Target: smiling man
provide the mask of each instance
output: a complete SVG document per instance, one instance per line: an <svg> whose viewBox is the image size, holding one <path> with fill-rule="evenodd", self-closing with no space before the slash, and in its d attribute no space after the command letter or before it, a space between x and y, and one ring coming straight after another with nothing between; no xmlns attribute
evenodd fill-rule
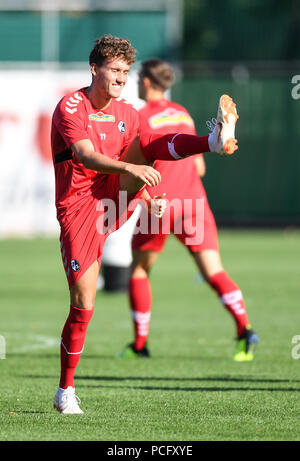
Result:
<svg viewBox="0 0 300 461"><path fill-rule="evenodd" d="M103 248L106 238L112 230L116 230L123 219L116 218L105 232L101 232L98 225L104 212L103 208L99 205L104 199L118 208L116 216L127 215L126 207L131 199L142 198L151 201L144 188L145 185L157 186L161 179L160 173L151 166L155 159L174 160L201 152L233 153L237 149L234 134L234 129L237 118L234 102L229 98L221 98L218 113L218 123L213 133L202 137L174 134L162 137L158 136L153 140L145 132L140 148L129 148L137 138L139 133L139 117L137 111L123 100L119 99L122 90L127 81L130 66L135 60L136 51L127 39L106 35L96 41L89 58L92 80L91 85L66 96L59 102L53 114L51 136L52 153L55 172L57 217L61 229L60 242L62 258L69 286L70 296L70 311L62 332L61 343L61 370L59 386L54 399L54 407L63 414L78 414L83 413L79 406L74 387L74 374L83 349L87 328L93 314L97 283ZM120 209L120 191L128 195L124 210Z"/></svg>

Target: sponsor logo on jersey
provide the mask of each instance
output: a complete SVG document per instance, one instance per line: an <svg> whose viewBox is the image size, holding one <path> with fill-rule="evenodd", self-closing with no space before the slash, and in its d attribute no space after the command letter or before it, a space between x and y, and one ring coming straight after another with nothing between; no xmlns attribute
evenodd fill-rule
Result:
<svg viewBox="0 0 300 461"><path fill-rule="evenodd" d="M77 106L79 102L83 100L83 99L79 94L77 91L76 93L75 93L67 99L65 107L65 109L68 113L72 114L76 112L77 112Z"/></svg>
<svg viewBox="0 0 300 461"><path fill-rule="evenodd" d="M76 259L72 259L70 263L71 267L74 272L78 272L80 269L80 264Z"/></svg>
<svg viewBox="0 0 300 461"><path fill-rule="evenodd" d="M95 114L89 114L89 120L100 122L115 122L115 118L114 115L104 114L103 112L99 112Z"/></svg>
<svg viewBox="0 0 300 461"><path fill-rule="evenodd" d="M149 123L152 129L156 129L164 126L173 125L185 124L193 127L194 123L191 117L185 112L177 110L173 108L168 108L162 112L154 115L149 118Z"/></svg>
<svg viewBox="0 0 300 461"><path fill-rule="evenodd" d="M121 133L124 133L126 130L126 125L124 121L120 121L118 124L118 128Z"/></svg>

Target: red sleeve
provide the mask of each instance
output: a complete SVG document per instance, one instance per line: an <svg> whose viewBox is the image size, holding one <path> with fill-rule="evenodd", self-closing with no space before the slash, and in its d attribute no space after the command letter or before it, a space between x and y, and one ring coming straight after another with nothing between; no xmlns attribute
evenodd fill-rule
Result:
<svg viewBox="0 0 300 461"><path fill-rule="evenodd" d="M77 109L73 111L68 111L63 99L59 105L58 105L54 115L54 123L58 132L59 132L62 137L68 148L77 141L89 138L85 124L83 114L79 104Z"/></svg>

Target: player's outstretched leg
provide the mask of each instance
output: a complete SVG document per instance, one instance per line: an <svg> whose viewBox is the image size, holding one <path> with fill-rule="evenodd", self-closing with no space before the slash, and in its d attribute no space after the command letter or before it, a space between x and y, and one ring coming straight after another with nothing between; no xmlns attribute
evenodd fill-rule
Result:
<svg viewBox="0 0 300 461"><path fill-rule="evenodd" d="M217 122L212 132L207 136L197 136L178 133L163 135L146 132L142 132L140 136L140 146L144 156L148 162L153 162L156 160L177 160L185 158L189 156L205 152L213 152L225 155L231 155L238 149L237 142L235 138L235 126L238 119L238 115L236 109L236 105L231 97L227 95L222 95L219 102L217 117ZM126 162L131 160L124 159Z"/></svg>

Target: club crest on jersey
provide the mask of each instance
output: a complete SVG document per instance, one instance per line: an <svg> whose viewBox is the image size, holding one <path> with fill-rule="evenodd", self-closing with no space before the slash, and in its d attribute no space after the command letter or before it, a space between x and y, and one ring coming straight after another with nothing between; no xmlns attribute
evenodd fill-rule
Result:
<svg viewBox="0 0 300 461"><path fill-rule="evenodd" d="M124 133L126 130L126 126L125 122L121 121L118 123L118 128L121 133Z"/></svg>
<svg viewBox="0 0 300 461"><path fill-rule="evenodd" d="M115 118L113 115L105 114L103 112L99 112L95 114L89 114L89 120L100 122L115 122Z"/></svg>
<svg viewBox="0 0 300 461"><path fill-rule="evenodd" d="M70 263L71 267L74 272L78 272L80 269L80 264L76 259L72 259Z"/></svg>

